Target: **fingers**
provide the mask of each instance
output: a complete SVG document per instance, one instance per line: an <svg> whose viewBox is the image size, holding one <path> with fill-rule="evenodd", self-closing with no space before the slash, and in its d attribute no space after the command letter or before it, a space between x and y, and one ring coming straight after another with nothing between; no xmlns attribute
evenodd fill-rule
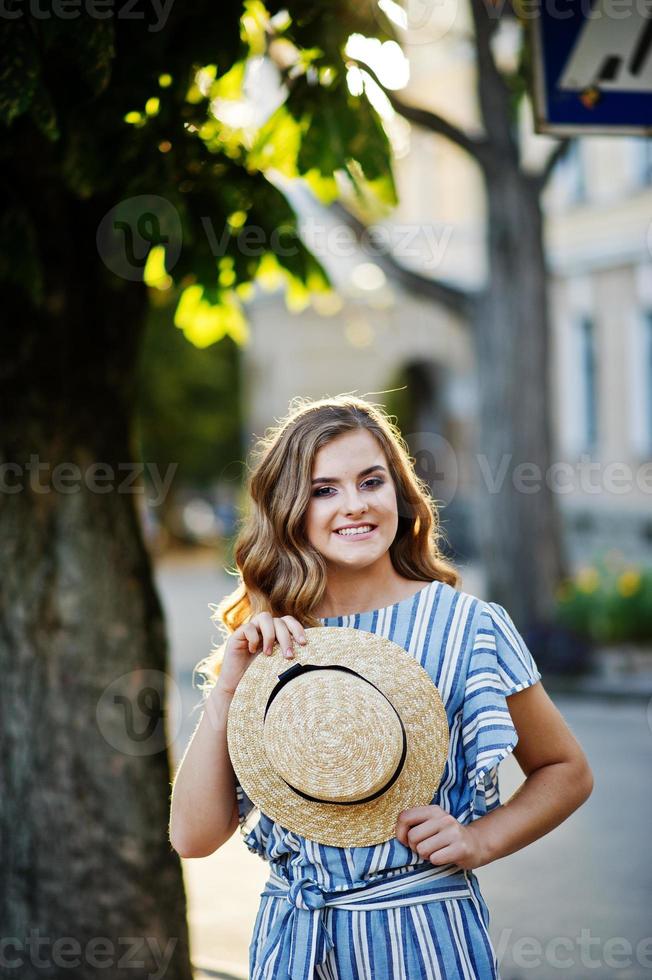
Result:
<svg viewBox="0 0 652 980"><path fill-rule="evenodd" d="M269 612L262 612L253 617L251 623L256 626L262 635L263 643L262 647L263 653L270 654L276 639L276 635L273 617Z"/></svg>
<svg viewBox="0 0 652 980"><path fill-rule="evenodd" d="M307 643L307 637L304 628L298 620L290 616L286 616L281 619L286 625L289 631L296 640L303 644Z"/></svg>
<svg viewBox="0 0 652 980"><path fill-rule="evenodd" d="M440 806L432 804L408 809L401 812L397 819L395 836L404 845L410 847L432 833L434 827L440 824L441 820L450 816Z"/></svg>
<svg viewBox="0 0 652 980"><path fill-rule="evenodd" d="M419 844L446 827L446 822L430 819L408 830L406 836L407 845L412 849L416 850Z"/></svg>
<svg viewBox="0 0 652 980"><path fill-rule="evenodd" d="M433 833L432 829L420 841L410 845L412 849L422 857L429 860L440 851L453 845L455 841L455 837L454 832L445 828Z"/></svg>
<svg viewBox="0 0 652 980"><path fill-rule="evenodd" d="M293 642L297 641L303 645L308 642L304 628L298 620L290 616L274 617L268 612L262 612L253 617L250 624L262 633L263 639L263 652L270 655L274 645L277 640L284 655L289 658L293 656Z"/></svg>
<svg viewBox="0 0 652 980"><path fill-rule="evenodd" d="M451 844L442 847L441 849L433 851L428 859L430 863L436 866L442 866L451 863L460 864L463 868L465 865L461 864L461 860L458 852L458 848Z"/></svg>
<svg viewBox="0 0 652 980"><path fill-rule="evenodd" d="M397 818L396 829L396 837L403 843L407 843L407 835L410 828L414 825L421 823L432 815L435 808L434 806L421 806L402 811Z"/></svg>
<svg viewBox="0 0 652 980"><path fill-rule="evenodd" d="M277 618L274 622L276 632L276 636L282 651L285 657L290 658L293 656L292 642L293 638L285 619Z"/></svg>
<svg viewBox="0 0 652 980"><path fill-rule="evenodd" d="M248 643L249 653L253 654L258 651L261 638L258 627L252 622L243 625L241 628L244 635Z"/></svg>

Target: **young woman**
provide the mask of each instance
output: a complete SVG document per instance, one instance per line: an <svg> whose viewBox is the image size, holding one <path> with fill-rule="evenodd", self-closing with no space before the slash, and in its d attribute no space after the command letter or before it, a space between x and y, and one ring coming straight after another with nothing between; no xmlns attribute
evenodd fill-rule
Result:
<svg viewBox="0 0 652 980"><path fill-rule="evenodd" d="M445 978L498 978L498 963L488 935L489 914L473 870L514 852L550 832L582 804L592 792L592 775L583 751L544 690L536 664L505 608L458 590L459 575L440 553L437 512L425 486L416 476L400 433L382 410L362 399L341 396L317 401L297 400L286 418L261 441L249 485L251 506L234 551L241 585L217 607L215 616L231 633L223 649L198 665L207 676L205 710L177 773L172 796L170 839L182 857L204 857L221 846L240 824L247 847L292 882L309 882L318 895L319 929L306 933L295 918L304 905L292 890L287 900L263 891L249 951L250 978L409 980ZM349 626L388 637L412 654L430 674L445 704L450 731L449 755L440 785L432 804L403 811L397 818L395 837L373 847L340 848L316 843L291 832L261 813L256 826L245 835L244 822L254 807L237 781L228 756L226 730L229 705L239 682L256 654L269 655L277 642L289 660L295 643L305 642L305 626ZM425 866L463 875L468 888L457 898L434 892L414 905L401 901L400 882ZM328 895L390 881L383 900L355 910L328 905ZM504 805L499 804L497 766L512 750L527 779Z"/></svg>

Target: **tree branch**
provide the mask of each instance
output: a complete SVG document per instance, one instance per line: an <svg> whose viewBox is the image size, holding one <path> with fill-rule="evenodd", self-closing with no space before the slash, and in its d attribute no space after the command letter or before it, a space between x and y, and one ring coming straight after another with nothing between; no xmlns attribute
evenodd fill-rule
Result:
<svg viewBox="0 0 652 980"><path fill-rule="evenodd" d="M512 131L512 114L509 91L495 61L491 47L491 39L498 25L500 11L492 7L491 0L471 0L470 4L473 18L476 53L476 88L485 131L494 149L494 157L500 157L500 167L510 162L518 168L518 147Z"/></svg>
<svg viewBox="0 0 652 980"><path fill-rule="evenodd" d="M397 113L410 122L447 139L460 147L481 162L481 157L488 144L486 139L472 136L443 117L436 112L405 103L395 92L384 87L373 70L365 63L356 59L351 58L347 59L362 71L367 73L373 81L381 90Z"/></svg>
<svg viewBox="0 0 652 980"><path fill-rule="evenodd" d="M451 312L466 318L471 318L479 295L471 290L466 290L438 280L432 279L402 266L388 249L378 249L374 256L374 262L378 265L392 278L398 281L408 290L442 305ZM362 238L363 234L368 236L372 230L344 207L341 203L336 202L330 206L330 210L338 215L355 233L358 239Z"/></svg>
<svg viewBox="0 0 652 980"><path fill-rule="evenodd" d="M567 154L573 141L572 139L566 138L559 141L550 154L541 172L537 174L535 179L541 190L545 187L553 172L556 166Z"/></svg>
<svg viewBox="0 0 652 980"><path fill-rule="evenodd" d="M399 97L390 92L386 92L392 106L399 115L418 126L443 137L454 143L472 156L483 166L485 160L485 156L489 145L486 139L471 136L435 112L403 102Z"/></svg>

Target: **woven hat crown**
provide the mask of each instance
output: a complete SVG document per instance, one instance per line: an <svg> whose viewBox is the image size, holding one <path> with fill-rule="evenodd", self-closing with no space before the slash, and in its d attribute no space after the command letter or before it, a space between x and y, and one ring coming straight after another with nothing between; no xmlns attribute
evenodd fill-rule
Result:
<svg viewBox="0 0 652 980"><path fill-rule="evenodd" d="M246 795L262 812L288 830L320 843L341 847L365 846L388 840L394 834L398 813L407 808L431 803L447 761L449 734L447 715L439 691L427 671L403 648L386 638L360 629L344 627L306 628L307 644L296 650L294 663L289 667L277 644L270 656L256 654L239 683L229 709L227 728L228 751L237 778Z"/></svg>
<svg viewBox="0 0 652 980"><path fill-rule="evenodd" d="M282 686L268 705L264 725L264 745L271 767L295 790L321 802L348 802L365 800L389 785L405 754L404 730L398 713L386 696L367 680L353 672L335 667L304 671L301 665L296 665L279 675Z"/></svg>

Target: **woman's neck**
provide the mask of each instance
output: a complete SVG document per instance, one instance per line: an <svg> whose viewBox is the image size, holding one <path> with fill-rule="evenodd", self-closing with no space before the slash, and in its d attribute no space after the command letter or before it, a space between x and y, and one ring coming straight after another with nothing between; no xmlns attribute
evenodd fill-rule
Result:
<svg viewBox="0 0 652 980"><path fill-rule="evenodd" d="M389 569L383 568L377 571L372 568L360 570L339 569L329 570L326 589L320 604L312 613L318 618L324 618L347 615L386 607L408 597L416 591L420 585L425 586L427 582L407 579L400 575L390 563Z"/></svg>

